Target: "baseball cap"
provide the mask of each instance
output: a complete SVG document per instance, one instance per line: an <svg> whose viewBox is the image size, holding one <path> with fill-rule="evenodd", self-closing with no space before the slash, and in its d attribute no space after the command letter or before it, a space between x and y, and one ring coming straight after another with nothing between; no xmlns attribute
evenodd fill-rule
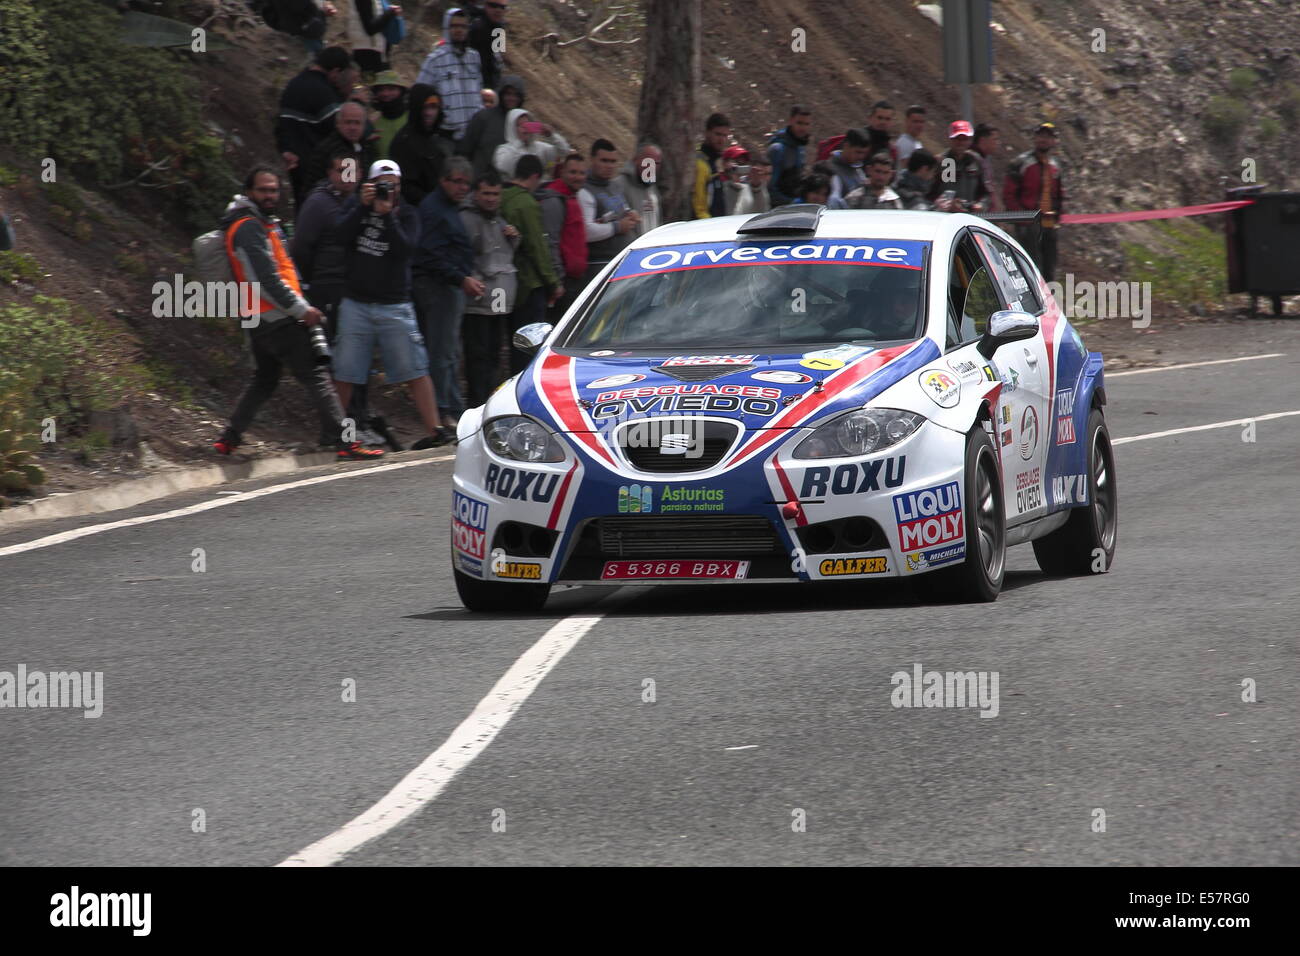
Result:
<svg viewBox="0 0 1300 956"><path fill-rule="evenodd" d="M970 122L963 120L959 120L951 123L949 127L948 137L949 139L961 136L974 136L973 128Z"/></svg>
<svg viewBox="0 0 1300 956"><path fill-rule="evenodd" d="M722 155L724 159L733 160L749 160L749 153L743 146L737 145L732 145L723 151Z"/></svg>
<svg viewBox="0 0 1300 956"><path fill-rule="evenodd" d="M390 160L382 160L374 162L368 171L368 179L372 180L381 175L390 174L401 178L401 171L398 164Z"/></svg>
<svg viewBox="0 0 1300 956"><path fill-rule="evenodd" d="M1054 123L1048 122L1043 122L1036 128L1035 133L1048 133L1054 136L1058 135L1058 130Z"/></svg>

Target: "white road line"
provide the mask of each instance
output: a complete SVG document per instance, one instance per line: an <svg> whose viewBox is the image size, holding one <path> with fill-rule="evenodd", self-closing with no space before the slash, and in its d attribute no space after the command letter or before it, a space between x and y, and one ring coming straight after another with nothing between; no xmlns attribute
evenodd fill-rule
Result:
<svg viewBox="0 0 1300 956"><path fill-rule="evenodd" d="M233 493L229 496L170 511L84 527L5 547L0 547L0 557L44 548L120 528L134 526L198 513L297 488L354 477L453 460L453 454L407 462L400 462L295 481L246 492Z"/></svg>
<svg viewBox="0 0 1300 956"><path fill-rule="evenodd" d="M604 613L569 616L552 627L514 663L440 747L431 754L372 807L337 830L278 864L278 866L330 866L366 843L390 831L432 802L477 756L485 750L551 670L604 617Z"/></svg>
<svg viewBox="0 0 1300 956"><path fill-rule="evenodd" d="M744 745L742 746L736 746L724 748L725 750L730 751L738 751L752 749L757 749L758 745Z"/></svg>
<svg viewBox="0 0 1300 956"><path fill-rule="evenodd" d="M1287 353L1268 353L1264 354L1217 360L1211 360L1158 367L1136 369L1114 372L1106 372L1104 376L1106 380L1124 376L1160 372L1206 366L1225 364L1285 356Z"/></svg>
<svg viewBox="0 0 1300 956"><path fill-rule="evenodd" d="M1209 424L1175 429L1135 436L1124 437L1112 440L1112 445L1117 445L1144 440L1227 427L1245 425L1249 423L1300 415L1300 409L1291 411L1280 412Z"/></svg>

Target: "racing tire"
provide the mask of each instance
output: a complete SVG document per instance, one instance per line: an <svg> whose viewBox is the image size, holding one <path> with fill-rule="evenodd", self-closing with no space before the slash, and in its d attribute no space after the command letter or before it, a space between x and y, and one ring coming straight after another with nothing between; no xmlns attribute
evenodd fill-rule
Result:
<svg viewBox="0 0 1300 956"><path fill-rule="evenodd" d="M963 519L966 541L966 557L962 563L935 573L936 583L941 586L941 592L969 602L992 602L998 597L1004 580L1006 561L1006 525L1001 473L994 444L982 424L978 424L967 436L965 471L963 485Z"/></svg>
<svg viewBox="0 0 1300 956"><path fill-rule="evenodd" d="M1041 570L1050 576L1070 576L1094 573L1097 558L1104 557L1103 572L1111 567L1116 549L1118 520L1116 475L1112 445L1104 417L1099 409L1092 408L1086 428L1088 455L1087 463L1089 478L1087 506L1074 507L1066 524L1042 538L1033 541L1034 553Z"/></svg>
<svg viewBox="0 0 1300 956"><path fill-rule="evenodd" d="M542 610L548 598L551 587L550 583L540 584L519 584L480 580L454 569L455 584L460 600L467 609L473 612L530 613Z"/></svg>

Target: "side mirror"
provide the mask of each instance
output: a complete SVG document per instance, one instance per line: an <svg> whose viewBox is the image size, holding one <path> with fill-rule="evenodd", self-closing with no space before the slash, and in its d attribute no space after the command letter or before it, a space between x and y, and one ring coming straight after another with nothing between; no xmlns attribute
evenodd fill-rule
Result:
<svg viewBox="0 0 1300 956"><path fill-rule="evenodd" d="M535 353L545 342L553 330L553 326L548 323L533 323L521 327L514 333L512 341L515 348L528 353Z"/></svg>
<svg viewBox="0 0 1300 956"><path fill-rule="evenodd" d="M1040 332L1039 318L1021 311L1007 310L996 312L991 315L986 332L977 345L977 351L986 359L991 358L996 350L1007 343L1032 338Z"/></svg>

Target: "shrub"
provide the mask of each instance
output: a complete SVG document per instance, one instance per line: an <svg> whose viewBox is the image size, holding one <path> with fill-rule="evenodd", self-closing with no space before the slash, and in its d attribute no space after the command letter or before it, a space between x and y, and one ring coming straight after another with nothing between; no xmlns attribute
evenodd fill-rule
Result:
<svg viewBox="0 0 1300 956"><path fill-rule="evenodd" d="M1249 109L1247 105L1228 96L1219 95L1211 98L1206 105L1202 119L1206 130L1215 140L1235 141L1249 118Z"/></svg>
<svg viewBox="0 0 1300 956"><path fill-rule="evenodd" d="M1228 87L1233 96L1239 97L1244 96L1251 92L1259 80L1259 74L1253 69L1246 67L1240 67L1230 71L1228 77Z"/></svg>

